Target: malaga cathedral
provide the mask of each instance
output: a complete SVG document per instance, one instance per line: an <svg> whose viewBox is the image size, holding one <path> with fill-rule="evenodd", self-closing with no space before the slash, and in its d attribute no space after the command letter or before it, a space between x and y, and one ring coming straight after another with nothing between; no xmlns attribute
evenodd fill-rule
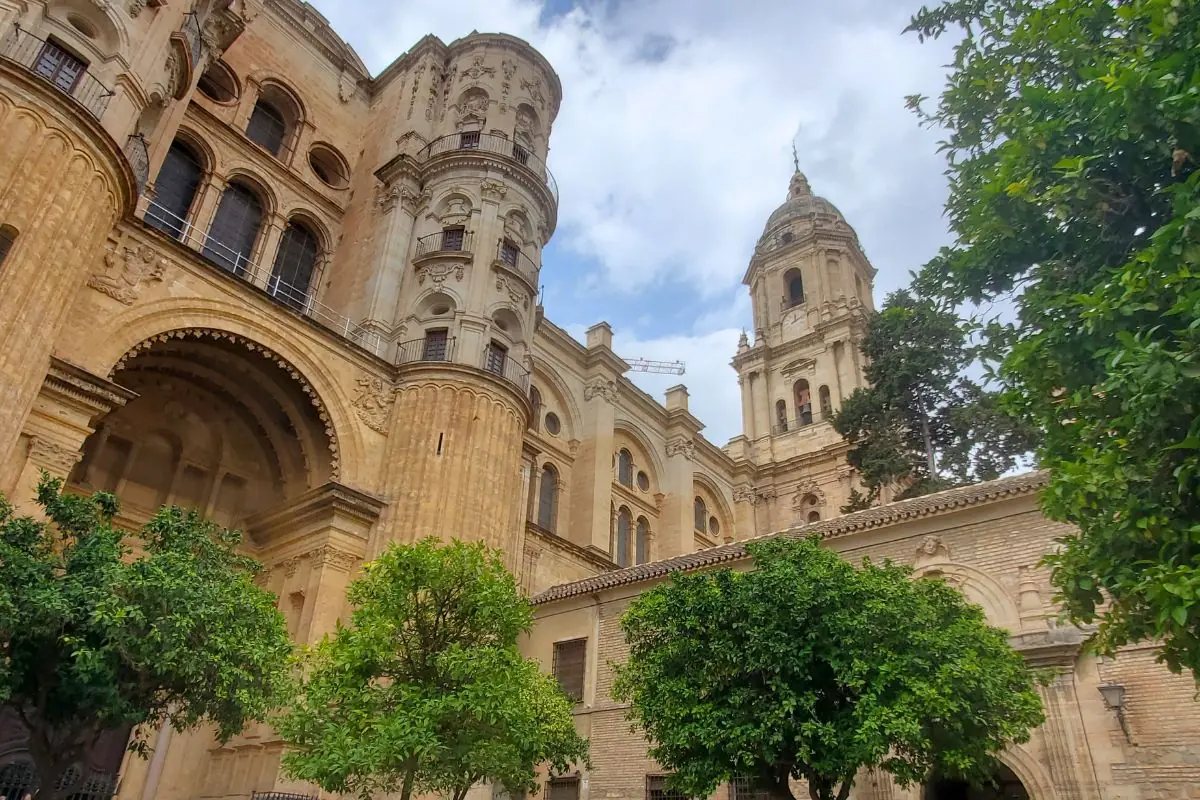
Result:
<svg viewBox="0 0 1200 800"><path fill-rule="evenodd" d="M668 800L663 774L611 695L612 663L624 659L618 619L632 598L674 571L745 565L746 539L795 531L817 534L850 559L889 557L945 579L982 607L1029 662L1054 676L1040 689L1047 717L1030 742L1005 751L994 788L981 793L942 779L902 790L883 774L859 775L856 800L1182 800L1200 797L1200 711L1190 676L1173 676L1156 664L1153 644L1130 647L1111 660L1087 654L1084 631L1060 622L1041 557L1066 530L1037 510L1043 476L1035 472L840 516L855 479L829 417L864 379L859 345L872 304L873 271L849 222L797 172L749 257L743 280L753 300L753 330L730 355L742 395L742 434L722 445L705 440L683 385L655 399L631 384L606 322L594 324L581 344L546 316L539 299L543 249L555 232L560 196L545 160L562 89L552 65L527 43L507 35L473 33L448 44L427 35L375 77L313 7L295 0L0 0L0 490L26 511L42 469L81 491L110 490L122 500L121 525L137 527L162 503L191 507L242 531L297 642L318 640L346 611L346 583L388 543L431 536L477 539L500 549L536 608L536 626L523 645L574 697L577 728L592 741L592 766L545 780L547 800ZM269 793L318 798L319 792L280 773L281 741L259 725L222 745L208 732L149 731L149 759L125 753L128 731L110 731L89 769L122 800L246 800ZM23 729L8 717L0 729L0 787L9 798L26 761ZM751 800L751 788L722 786L713 800Z"/></svg>

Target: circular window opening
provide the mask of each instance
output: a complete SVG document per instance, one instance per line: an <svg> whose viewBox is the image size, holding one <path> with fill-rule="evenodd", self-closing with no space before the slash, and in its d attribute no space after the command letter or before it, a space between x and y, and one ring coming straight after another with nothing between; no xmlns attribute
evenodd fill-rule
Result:
<svg viewBox="0 0 1200 800"><path fill-rule="evenodd" d="M508 325L507 321L502 318L498 317L493 320L495 325L499 330L506 331L508 330Z"/></svg>
<svg viewBox="0 0 1200 800"><path fill-rule="evenodd" d="M431 308L431 313L435 316L439 316L444 315L449 313L450 309L448 305L439 305Z"/></svg>
<svg viewBox="0 0 1200 800"><path fill-rule="evenodd" d="M314 174L323 182L333 188L338 189L346 188L349 184L348 171L345 161L334 149L326 145L317 144L313 146L309 154L309 163Z"/></svg>
<svg viewBox="0 0 1200 800"><path fill-rule="evenodd" d="M715 516L709 518L708 523L709 531L712 536L716 537L720 535L720 525Z"/></svg>
<svg viewBox="0 0 1200 800"><path fill-rule="evenodd" d="M96 28L90 21L78 14L70 12L67 16L68 23L81 34L90 39L94 38L99 34Z"/></svg>
<svg viewBox="0 0 1200 800"><path fill-rule="evenodd" d="M561 423L559 418L554 412L548 412L545 417L545 429L550 434L556 436L561 432Z"/></svg>
<svg viewBox="0 0 1200 800"><path fill-rule="evenodd" d="M644 471L639 471L636 478L639 489L643 491L648 491L650 484L648 476Z"/></svg>
<svg viewBox="0 0 1200 800"><path fill-rule="evenodd" d="M782 234L782 242L786 244L793 241L793 233L790 230Z"/></svg>
<svg viewBox="0 0 1200 800"><path fill-rule="evenodd" d="M197 84L197 88L202 94L215 102L222 103L231 103L237 99L238 95L237 84L231 69L222 62L218 61L210 65L201 76Z"/></svg>

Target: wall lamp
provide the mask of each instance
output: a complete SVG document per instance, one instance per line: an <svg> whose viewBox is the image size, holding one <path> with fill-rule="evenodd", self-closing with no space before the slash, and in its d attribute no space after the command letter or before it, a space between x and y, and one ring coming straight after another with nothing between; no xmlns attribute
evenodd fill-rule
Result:
<svg viewBox="0 0 1200 800"><path fill-rule="evenodd" d="M1114 683L1104 683L1099 686L1099 690L1102 695L1106 708L1116 712L1116 716L1127 741L1131 741L1125 714L1125 688L1122 684Z"/></svg>

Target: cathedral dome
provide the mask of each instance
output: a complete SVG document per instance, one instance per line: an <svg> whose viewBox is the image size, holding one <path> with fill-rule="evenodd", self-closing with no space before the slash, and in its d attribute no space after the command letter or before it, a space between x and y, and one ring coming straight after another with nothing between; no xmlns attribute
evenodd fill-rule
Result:
<svg viewBox="0 0 1200 800"><path fill-rule="evenodd" d="M813 193L804 174L797 169L791 180L787 200L770 215L764 230L764 235L773 229L791 221L806 218L813 214L818 214L834 216L840 221L845 221L841 213L830 201Z"/></svg>

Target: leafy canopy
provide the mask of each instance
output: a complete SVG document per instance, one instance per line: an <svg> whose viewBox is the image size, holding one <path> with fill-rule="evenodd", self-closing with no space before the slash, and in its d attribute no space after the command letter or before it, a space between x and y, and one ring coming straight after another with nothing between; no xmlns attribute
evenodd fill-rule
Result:
<svg viewBox="0 0 1200 800"><path fill-rule="evenodd" d="M29 748L44 796L69 796L76 786L58 784L72 764L89 757L102 731L137 725L131 748L146 755L145 735L164 721L180 731L210 722L223 740L241 731L249 721L262 719L283 697L291 648L283 618L275 607L275 597L252 582L262 566L237 552L240 536L179 508L162 508L140 532L131 536L111 525L118 506L115 497L101 492L89 497L61 494L61 482L43 474L36 496L48 519L16 518L8 501L0 500L0 697L16 709L30 734ZM125 545L126 536L138 546L135 552Z"/></svg>
<svg viewBox="0 0 1200 800"><path fill-rule="evenodd" d="M858 471L867 490L865 497L857 494L843 511L853 511L877 501L882 487L899 486L901 499L995 478L1017 465L1019 458L1034 449L1032 431L999 409L996 396L962 374L976 358L965 327L953 310L902 290L889 294L880 313L871 318L861 347L868 364L865 371L869 387L855 389L834 418L833 427L852 444L847 459Z"/></svg>
<svg viewBox="0 0 1200 800"><path fill-rule="evenodd" d="M926 121L946 129L951 193L947 212L958 242L926 265L918 279L922 293L949 301L1012 302L1018 315L1012 324L990 324L987 344L998 359L1009 407L1041 428L1040 462L1051 471L1043 504L1049 516L1079 526L1050 560L1060 599L1078 622L1101 621L1096 642L1102 653L1139 639L1162 639L1162 657L1172 669L1200 667L1200 251L1200 4L1175 0L952 0L918 12L910 28L923 38L965 30L947 87Z"/></svg>
<svg viewBox="0 0 1200 800"><path fill-rule="evenodd" d="M574 762L587 763L587 744L575 731L571 702L552 679L539 673L537 662L520 657L517 638L531 627L532 611L497 554L480 545L456 542L443 546L434 538L411 545L391 545L349 588L348 597L354 608L349 626L341 626L309 653L300 699L277 720L276 729L291 746L282 763L289 774L332 792L368 797L381 792L398 792L406 800L415 792L443 792L458 800L480 780L501 784L512 792L536 790L536 768L545 762L561 773Z"/></svg>
<svg viewBox="0 0 1200 800"><path fill-rule="evenodd" d="M938 579L911 580L909 569L888 563L855 567L813 539L775 539L748 545L756 567L750 572L681 573L637 598L621 621L630 649L628 663L619 666L614 696L631 702L630 719L644 729L652 743L651 755L674 774L671 782L688 797L707 797L723 782L742 776L759 788L791 798L788 779L806 780L813 800L846 799L859 769L873 766L890 772L903 786L924 780L933 768L946 775L983 780L995 766L994 755L1010 741L1023 742L1044 717L1023 658L1012 650L1003 631L987 626L981 610Z"/></svg>

